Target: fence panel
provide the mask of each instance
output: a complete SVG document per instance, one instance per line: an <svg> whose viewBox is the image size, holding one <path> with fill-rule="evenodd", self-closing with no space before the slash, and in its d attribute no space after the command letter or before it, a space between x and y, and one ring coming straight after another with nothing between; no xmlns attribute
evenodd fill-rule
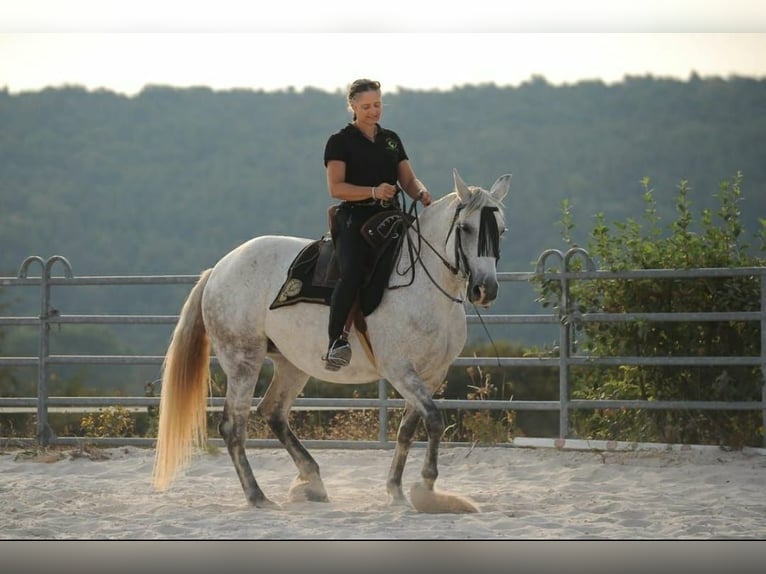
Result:
<svg viewBox="0 0 766 574"><path fill-rule="evenodd" d="M569 415L571 410L613 408L639 409L760 410L766 429L766 267L669 270L636 270L617 272L597 271L585 249L575 248L564 253L551 249L541 252L535 272L499 272L500 281L529 282L533 277L560 281L562 294L561 309L570 309L569 289L572 282L580 280L611 280L753 276L760 277L760 310L755 312L633 313L576 313L571 311L535 314L468 314L468 325L510 325L559 324L559 357L458 357L452 366L554 367L559 369L559 400L436 400L439 406L445 409L559 411L559 439L570 437ZM193 285L198 275L119 276L74 276L70 262L63 256L55 255L46 260L36 255L24 260L16 277L0 277L0 287L38 287L40 291L40 313L38 317L24 316L0 317L0 326L36 326L38 330L38 356L18 357L0 356L0 366L37 366L37 397L0 397L0 412L36 412L36 439L40 445L82 444L82 437L57 437L48 423L48 413L57 409L81 410L113 406L145 409L158 406L160 397L49 397L47 385L50 365L86 364L141 365L161 365L164 357L159 355L51 355L49 345L49 335L52 325L83 324L174 325L179 315L66 315L50 306L50 288L60 286ZM694 365L698 366L731 365L760 367L763 381L761 400L756 402L609 400L570 400L570 367L585 365ZM741 357L691 356L681 357L597 357L572 353L573 319L581 322L678 321L754 321L760 324L760 355ZM387 438L389 409L403 409L404 400L387 398L388 384L382 379L378 384L378 398L297 398L294 404L296 409L379 409L379 441L305 441L308 446L338 448L388 448L392 446ZM152 445L155 439L135 437L88 437L89 443L109 445ZM586 271L573 271L569 265L578 257L585 258ZM221 410L224 398L212 397L208 410ZM276 440L251 440L248 446L275 446ZM28 277L32 264L40 264L40 277ZM553 272L544 268L552 257L561 267ZM57 263L62 268L63 276L52 276ZM253 407L261 398L254 397Z"/></svg>

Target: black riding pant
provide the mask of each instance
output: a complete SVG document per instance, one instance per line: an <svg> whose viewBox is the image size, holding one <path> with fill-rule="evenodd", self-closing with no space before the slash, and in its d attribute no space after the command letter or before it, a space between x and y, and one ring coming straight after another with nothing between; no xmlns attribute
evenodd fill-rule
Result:
<svg viewBox="0 0 766 574"><path fill-rule="evenodd" d="M337 232L335 247L339 270L339 278L333 291L330 307L330 316L328 330L330 342L341 336L345 324L354 303L356 297L374 261L374 249L365 241L360 232L361 227L368 218L385 209L377 205L356 206L346 203L342 203L336 212Z"/></svg>

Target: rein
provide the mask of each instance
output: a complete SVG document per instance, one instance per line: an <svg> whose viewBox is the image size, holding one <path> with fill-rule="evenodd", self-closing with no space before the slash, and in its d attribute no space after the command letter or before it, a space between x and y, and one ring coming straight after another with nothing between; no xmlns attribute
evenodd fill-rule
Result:
<svg viewBox="0 0 766 574"><path fill-rule="evenodd" d="M419 228L419 220L417 206L417 202L413 201L408 210L408 214L412 215L413 218L411 223L405 219L402 220L407 230L412 229L417 237L418 243L416 248L413 244L413 241L409 233L403 233L401 241L406 241L409 255L411 263L409 268L402 271L396 271L401 276L411 272L411 277L408 284L390 287L391 289L405 287L411 285L414 280L416 263L420 263L420 265L433 285L443 294L452 301L458 303L464 303L464 299L454 297L443 289L435 280L428 269L423 262L420 255L422 248L422 243L425 243L442 262L454 276L459 274L460 268L452 264L444 258L430 242L421 235ZM447 236L448 239L453 228L459 211L463 206L458 206ZM464 266L467 268L465 261L465 257L463 254ZM459 259L456 259L459 266Z"/></svg>

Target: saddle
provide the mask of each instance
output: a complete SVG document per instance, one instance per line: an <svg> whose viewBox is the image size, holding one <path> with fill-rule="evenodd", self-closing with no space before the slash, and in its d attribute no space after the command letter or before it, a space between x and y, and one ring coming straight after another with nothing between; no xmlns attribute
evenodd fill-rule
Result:
<svg viewBox="0 0 766 574"><path fill-rule="evenodd" d="M334 205L327 210L330 230L319 239L310 243L300 251L289 267L286 280L268 309L273 309L302 302L329 305L333 289L339 278L339 272L335 250L335 240L337 233L335 213L338 206ZM367 316L377 308L385 290L404 236L405 221L412 224L414 217L401 211L393 210L378 213L367 220L361 228L362 237L375 249L373 264L364 279L359 298L359 309L363 316Z"/></svg>

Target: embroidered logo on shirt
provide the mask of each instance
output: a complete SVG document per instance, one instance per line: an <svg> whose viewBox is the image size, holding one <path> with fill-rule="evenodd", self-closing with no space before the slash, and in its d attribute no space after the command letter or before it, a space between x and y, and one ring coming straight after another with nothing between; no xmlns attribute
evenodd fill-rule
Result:
<svg viewBox="0 0 766 574"><path fill-rule="evenodd" d="M398 149L398 145L397 141L391 138L387 138L386 141L386 147L388 151L396 152Z"/></svg>

